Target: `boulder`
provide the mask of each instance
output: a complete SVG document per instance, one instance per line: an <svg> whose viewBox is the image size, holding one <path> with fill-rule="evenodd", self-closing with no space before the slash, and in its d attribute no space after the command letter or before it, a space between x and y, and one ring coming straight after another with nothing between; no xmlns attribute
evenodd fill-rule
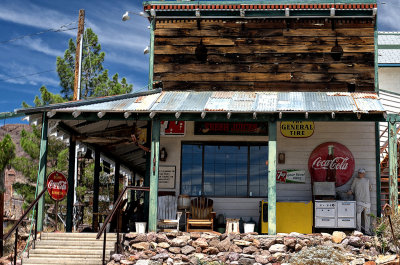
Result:
<svg viewBox="0 0 400 265"><path fill-rule="evenodd" d="M146 234L136 234L136 238L135 236L130 242L131 244L139 242L145 242L147 241L147 237Z"/></svg>
<svg viewBox="0 0 400 265"><path fill-rule="evenodd" d="M150 259L155 260L160 260L158 259L163 260L164 260L169 258L169 254L167 253L160 253L155 255Z"/></svg>
<svg viewBox="0 0 400 265"><path fill-rule="evenodd" d="M241 265L253 265L255 262L255 260L250 258L241 257L238 261L238 264Z"/></svg>
<svg viewBox="0 0 400 265"><path fill-rule="evenodd" d="M171 240L171 244L169 244L173 247L181 247L185 246L187 242L184 239L180 238L173 238L175 239Z"/></svg>
<svg viewBox="0 0 400 265"><path fill-rule="evenodd" d="M150 247L150 243L146 242L139 242L141 243L136 243L132 244L132 246L131 247L138 250L149 250Z"/></svg>
<svg viewBox="0 0 400 265"><path fill-rule="evenodd" d="M294 237L285 237L284 240L284 245L288 247L289 248L295 248L296 242L297 244L297 239Z"/></svg>
<svg viewBox="0 0 400 265"><path fill-rule="evenodd" d="M167 250L169 250L169 252L171 252L175 254L179 254L181 252L181 248L179 247L171 247Z"/></svg>
<svg viewBox="0 0 400 265"><path fill-rule="evenodd" d="M208 244L206 239L204 238L198 238L198 239L192 242L192 246L194 247L198 247L203 248L203 249L208 247Z"/></svg>
<svg viewBox="0 0 400 265"><path fill-rule="evenodd" d="M243 253L246 254L251 254L258 251L258 250L257 248L253 246L251 246L243 248Z"/></svg>
<svg viewBox="0 0 400 265"><path fill-rule="evenodd" d="M193 253L195 252L195 248L191 246L187 246L189 245L185 246L181 249L181 251L184 255L188 255Z"/></svg>
<svg viewBox="0 0 400 265"><path fill-rule="evenodd" d="M266 264L269 263L269 256L257 255L255 257L255 261L262 264Z"/></svg>
<svg viewBox="0 0 400 265"><path fill-rule="evenodd" d="M270 253L285 252L287 251L287 247L283 244L276 244L272 245L269 249L269 251Z"/></svg>
<svg viewBox="0 0 400 265"><path fill-rule="evenodd" d="M228 254L227 258L231 261L235 261L239 260L240 257L238 253L232 252Z"/></svg>
<svg viewBox="0 0 400 265"><path fill-rule="evenodd" d="M124 256L125 255L119 254L113 254L111 257L111 259L117 262L119 262Z"/></svg>
<svg viewBox="0 0 400 265"><path fill-rule="evenodd" d="M273 245L275 244L275 238L262 238L258 241L260 241L260 244L262 248L264 248L268 249Z"/></svg>
<svg viewBox="0 0 400 265"><path fill-rule="evenodd" d="M210 247L217 247L220 242L221 241L217 238L214 238L210 240L208 244Z"/></svg>
<svg viewBox="0 0 400 265"><path fill-rule="evenodd" d="M227 237L227 238L221 241L217 246L217 247L221 252L225 252L229 251L231 244L229 237Z"/></svg>
<svg viewBox="0 0 400 265"><path fill-rule="evenodd" d="M215 255L219 253L219 250L215 247L210 247L206 248L204 251L203 249L203 253L205 253L211 255Z"/></svg>
<svg viewBox="0 0 400 265"><path fill-rule="evenodd" d="M158 243L157 246L161 248L166 249L170 247L170 246L171 245L166 242L160 242L162 243Z"/></svg>
<svg viewBox="0 0 400 265"><path fill-rule="evenodd" d="M229 249L229 253L230 252L242 253L242 248L241 248L235 244L232 244Z"/></svg>
<svg viewBox="0 0 400 265"><path fill-rule="evenodd" d="M365 235L361 232L356 230L354 231L353 232L353 236L356 236L361 237Z"/></svg>
<svg viewBox="0 0 400 265"><path fill-rule="evenodd" d="M363 243L360 237L354 236L350 236L349 239L348 244L352 246L357 247L357 248L362 246L363 244Z"/></svg>
<svg viewBox="0 0 400 265"><path fill-rule="evenodd" d="M165 242L169 243L170 241L166 235L164 234L157 234L156 242L158 243Z"/></svg>
<svg viewBox="0 0 400 265"><path fill-rule="evenodd" d="M339 244L346 238L346 234L344 232L338 231L334 231L332 235L332 242L337 243L335 244Z"/></svg>

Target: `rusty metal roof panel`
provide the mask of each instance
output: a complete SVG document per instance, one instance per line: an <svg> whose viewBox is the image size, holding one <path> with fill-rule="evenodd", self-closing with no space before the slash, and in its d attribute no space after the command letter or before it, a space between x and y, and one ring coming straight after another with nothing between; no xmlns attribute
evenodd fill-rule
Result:
<svg viewBox="0 0 400 265"><path fill-rule="evenodd" d="M155 102L153 106L151 107L151 111L164 112L174 112L178 110L182 104L186 99L190 93L191 92L178 92L172 91L170 92L162 92L160 96Z"/></svg>
<svg viewBox="0 0 400 265"><path fill-rule="evenodd" d="M148 111L150 108L160 95L160 93L155 93L157 94L153 94L135 97L99 103L67 108L57 109L57 111L62 112L71 112L75 111L94 112L105 111L108 112L124 112L128 111L132 112L139 111L137 112L144 111Z"/></svg>

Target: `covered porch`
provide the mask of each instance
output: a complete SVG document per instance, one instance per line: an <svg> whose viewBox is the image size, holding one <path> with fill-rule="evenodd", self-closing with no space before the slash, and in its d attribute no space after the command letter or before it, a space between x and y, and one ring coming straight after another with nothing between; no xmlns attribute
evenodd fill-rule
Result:
<svg viewBox="0 0 400 265"><path fill-rule="evenodd" d="M248 217L254 217L257 213L258 201L263 199L268 201L268 234L277 234L276 203L278 198L290 197L292 192L277 184L276 179L277 172L280 168L277 162L278 150L290 150L290 141L281 137L278 128L281 121L313 121L338 132L342 129L357 138L355 129L359 124L368 129L368 139L373 142L369 150L377 152L375 163L369 170L371 174L376 173L376 180L380 179L379 174L379 132L377 122L386 121L385 112L375 93L278 92L186 92L153 90L146 92L82 101L72 102L16 111L42 124L41 162L39 173L42 188L45 182L47 135L52 133L67 134L69 138L70 152L69 161L75 161L75 145L79 141L95 151L95 161L93 203L93 214L98 213L100 159L101 153L115 163L114 202L119 194L119 174L121 166L144 179L143 186L151 188L149 192L145 192L145 216L148 216L148 231L157 231L157 204L159 191L172 192L176 195L188 193L191 197L205 196L214 198L216 208L226 216L232 216L236 208L231 206L230 214L226 201L245 207L251 207ZM265 146L266 173L258 186L260 194L254 195L250 184L243 195L239 192L236 184L236 194L227 193L222 197L206 188L203 172L200 190L193 190L191 183L185 190L182 172L183 145L219 146L224 145L240 147L245 145L250 155L250 150L254 143L258 146ZM264 124L264 133L256 135L220 135L206 136L195 133L196 127L206 123L241 124ZM159 189L159 167L175 165L175 182L173 187ZM74 200L74 190L70 188L68 193L67 231L72 232L72 211ZM185 125L184 135L166 135L166 122ZM74 186L75 163L70 163L68 175L69 187ZM380 215L380 189L376 186L374 197L376 201L376 212ZM393 176L397 176L397 161L395 151L391 161ZM300 199L311 197L311 191L306 189L298 191ZM160 160L160 150L168 151L168 163ZM395 126L397 117L388 116L389 126ZM394 136L390 134L392 150L396 150ZM391 190L397 191L397 182L393 182ZM297 156L305 156L297 150ZM310 184L308 179L303 186ZM41 227L39 215L39 232ZM397 197L392 200L397 201Z"/></svg>

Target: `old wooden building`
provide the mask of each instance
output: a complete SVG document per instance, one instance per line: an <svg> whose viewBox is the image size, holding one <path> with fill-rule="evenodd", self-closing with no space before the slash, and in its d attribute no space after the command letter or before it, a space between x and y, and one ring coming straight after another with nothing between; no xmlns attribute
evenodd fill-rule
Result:
<svg viewBox="0 0 400 265"><path fill-rule="evenodd" d="M160 191L177 197L183 195L208 197L214 200L214 211L228 218L241 218L245 221L260 219L259 205L262 200L268 202L267 227L270 234L285 230L285 218L277 215L277 202L304 203L313 202L313 183L326 181L328 169L318 164L315 154L320 154L319 160L326 160L329 154L343 161L334 165L336 194L346 192L358 168L364 168L371 185L371 213L380 214L379 140L379 121L389 121L389 131L393 130L398 116L387 117L377 95L376 62L376 21L377 7L375 0L312 0L302 1L296 0L272 1L147 1L142 4L150 22L150 52L149 91L93 100L73 102L17 111L41 121L45 127L48 121L58 121L58 129L71 134L71 143L77 140L95 146L98 153L106 153L110 158L143 175L145 186L149 185L149 231L155 231L157 223L157 199ZM141 144L151 149L147 153L131 135L146 128L147 136ZM349 221L351 229L355 227L355 217L342 219L328 219L340 228L340 222ZM276 177L294 171L299 173L298 180ZM391 156L391 170L397 170L397 160ZM306 225L308 231L313 227L312 221ZM391 138L389 145L393 150L395 143ZM69 172L71 184L74 167Z"/></svg>

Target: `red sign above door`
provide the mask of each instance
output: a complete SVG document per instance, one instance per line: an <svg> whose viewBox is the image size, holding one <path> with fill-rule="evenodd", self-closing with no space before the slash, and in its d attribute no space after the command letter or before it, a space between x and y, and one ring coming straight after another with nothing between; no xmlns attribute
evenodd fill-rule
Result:
<svg viewBox="0 0 400 265"><path fill-rule="evenodd" d="M342 186L350 180L354 172L355 164L354 158L350 150L345 146L339 143L335 142L326 142L316 147L312 152L309 158L308 164L308 168L311 176L312 182L329 182L327 181L335 182L336 187Z"/></svg>

